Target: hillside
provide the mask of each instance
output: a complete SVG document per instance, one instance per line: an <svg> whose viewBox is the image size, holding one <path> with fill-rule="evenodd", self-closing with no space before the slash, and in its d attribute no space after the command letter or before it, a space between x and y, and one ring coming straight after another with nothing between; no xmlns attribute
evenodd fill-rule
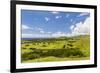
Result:
<svg viewBox="0 0 100 73"><path fill-rule="evenodd" d="M26 40L22 40L22 46L21 48L22 52L21 50L22 58L22 62L35 62L33 61L37 62L40 61L38 62L47 61L45 62L50 61L55 61L61 58L63 60L78 60L89 59L90 53L90 39L89 35L80 35L82 36L67 37L52 38L46 39L48 38L44 39L38 39Z"/></svg>

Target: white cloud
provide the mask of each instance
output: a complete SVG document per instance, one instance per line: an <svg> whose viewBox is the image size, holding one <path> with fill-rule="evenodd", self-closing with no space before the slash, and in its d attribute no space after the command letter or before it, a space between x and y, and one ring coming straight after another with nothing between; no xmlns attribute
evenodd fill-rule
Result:
<svg viewBox="0 0 100 73"><path fill-rule="evenodd" d="M57 19L60 17L58 16L54 17Z"/></svg>
<svg viewBox="0 0 100 73"><path fill-rule="evenodd" d="M44 28L36 27L35 26L35 31L37 31L39 33L44 33L46 32L42 29Z"/></svg>
<svg viewBox="0 0 100 73"><path fill-rule="evenodd" d="M27 29L32 29L32 28L26 25L22 25L22 30Z"/></svg>
<svg viewBox="0 0 100 73"><path fill-rule="evenodd" d="M47 17L46 18L45 16L45 20L48 21L51 19Z"/></svg>
<svg viewBox="0 0 100 73"><path fill-rule="evenodd" d="M52 14L58 14L60 12L54 11L53 10Z"/></svg>
<svg viewBox="0 0 100 73"><path fill-rule="evenodd" d="M70 28L72 31L74 27L74 25L71 25Z"/></svg>
<svg viewBox="0 0 100 73"><path fill-rule="evenodd" d="M52 33L52 37L56 37L67 36L67 34L59 31L60 32Z"/></svg>
<svg viewBox="0 0 100 73"><path fill-rule="evenodd" d="M74 27L73 28L72 30L71 28L72 34L73 35L81 35L90 34L90 20L91 19L87 18L84 23L80 22L75 25L75 27L71 26L70 28Z"/></svg>
<svg viewBox="0 0 100 73"><path fill-rule="evenodd" d="M89 15L89 13L85 12L82 13L77 16L77 17L86 16L84 15Z"/></svg>
<svg viewBox="0 0 100 73"><path fill-rule="evenodd" d="M46 33L42 30L40 30L40 33Z"/></svg>
<svg viewBox="0 0 100 73"><path fill-rule="evenodd" d="M40 30L38 31L42 30L43 30L43 29L39 27L35 27L35 30Z"/></svg>
<svg viewBox="0 0 100 73"><path fill-rule="evenodd" d="M58 19L62 17L63 16L57 16L54 18Z"/></svg>
<svg viewBox="0 0 100 73"><path fill-rule="evenodd" d="M49 34L48 33L46 34L41 34L43 33L37 34L36 34L30 33L32 34L26 33L22 34L22 38L45 38L49 37L47 38L56 37L67 36L67 34L62 32L58 32Z"/></svg>
<svg viewBox="0 0 100 73"><path fill-rule="evenodd" d="M24 33L22 34L22 38L41 38L39 37L43 38L47 38L48 36L48 38L52 37L56 37L67 36L67 37L80 35L84 35L88 34L89 36L90 32L90 18L88 18L83 22L85 23L80 22L75 24L76 25L71 25L70 27L71 33L63 32L59 31L54 33L49 32L45 32L42 28L37 28L37 27L34 29L40 33ZM25 29L30 29L27 27L25 27Z"/></svg>
<svg viewBox="0 0 100 73"><path fill-rule="evenodd" d="M25 33L27 34L22 34L22 38L43 38L50 37L50 35L46 34L29 34Z"/></svg>
<svg viewBox="0 0 100 73"><path fill-rule="evenodd" d="M26 33L22 33L22 38L32 38L33 36L33 34Z"/></svg>

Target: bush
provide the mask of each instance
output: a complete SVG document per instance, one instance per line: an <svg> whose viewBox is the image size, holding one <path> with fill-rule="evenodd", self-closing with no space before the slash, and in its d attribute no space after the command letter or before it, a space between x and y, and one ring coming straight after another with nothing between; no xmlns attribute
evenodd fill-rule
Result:
<svg viewBox="0 0 100 73"><path fill-rule="evenodd" d="M30 50L36 50L36 48L30 48Z"/></svg>
<svg viewBox="0 0 100 73"><path fill-rule="evenodd" d="M25 49L27 48L23 48L21 49Z"/></svg>
<svg viewBox="0 0 100 73"><path fill-rule="evenodd" d="M22 60L26 60L38 58L40 57L40 54L35 53L31 52L32 53L26 53L22 54L21 58L22 56Z"/></svg>
<svg viewBox="0 0 100 73"><path fill-rule="evenodd" d="M35 59L35 58L46 57L50 56L61 57L69 57L73 56L76 57L76 56L80 57L84 57L85 56L83 52L78 48L66 48L68 49L64 48L66 49L33 49L35 50L29 53L26 53L22 54L22 60Z"/></svg>
<svg viewBox="0 0 100 73"><path fill-rule="evenodd" d="M42 45L42 47L46 47L46 45Z"/></svg>
<svg viewBox="0 0 100 73"><path fill-rule="evenodd" d="M67 46L65 45L64 44L62 48L65 48Z"/></svg>
<svg viewBox="0 0 100 73"><path fill-rule="evenodd" d="M28 55L29 54L25 53L21 55L21 60L24 61L22 60L27 60L28 59Z"/></svg>
<svg viewBox="0 0 100 73"><path fill-rule="evenodd" d="M39 56L41 55L34 53L32 53L28 55L28 59L33 59L41 57Z"/></svg>

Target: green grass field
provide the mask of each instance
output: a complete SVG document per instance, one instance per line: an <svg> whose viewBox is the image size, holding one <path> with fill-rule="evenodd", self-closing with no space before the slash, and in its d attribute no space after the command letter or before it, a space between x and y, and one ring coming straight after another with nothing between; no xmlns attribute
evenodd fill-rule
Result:
<svg viewBox="0 0 100 73"><path fill-rule="evenodd" d="M43 39L38 39L26 40L22 40L21 47L21 62L24 63L40 62L44 62L59 61L64 61L79 60L88 60L90 57L90 36L88 35L84 35L82 36L66 37L53 38Z"/></svg>

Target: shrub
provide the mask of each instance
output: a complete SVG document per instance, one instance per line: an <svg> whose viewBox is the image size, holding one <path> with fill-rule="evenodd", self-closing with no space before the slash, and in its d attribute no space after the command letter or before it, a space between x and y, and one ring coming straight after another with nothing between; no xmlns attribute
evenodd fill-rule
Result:
<svg viewBox="0 0 100 73"><path fill-rule="evenodd" d="M46 47L46 45L42 45L42 47Z"/></svg>
<svg viewBox="0 0 100 73"><path fill-rule="evenodd" d="M29 46L27 43L25 46Z"/></svg>
<svg viewBox="0 0 100 73"><path fill-rule="evenodd" d="M21 55L22 59L22 60L26 60L38 58L40 57L40 54L35 53L31 52L32 53L25 53Z"/></svg>
<svg viewBox="0 0 100 73"><path fill-rule="evenodd" d="M21 60L24 61L22 60L27 60L28 59L28 55L29 54L25 53L21 55Z"/></svg>
<svg viewBox="0 0 100 73"><path fill-rule="evenodd" d="M30 48L30 50L36 50L36 48Z"/></svg>
<svg viewBox="0 0 100 73"><path fill-rule="evenodd" d="M32 53L28 55L28 59L33 59L41 57L39 56L41 55L34 53Z"/></svg>
<svg viewBox="0 0 100 73"><path fill-rule="evenodd" d="M27 48L23 48L21 49L25 49Z"/></svg>
<svg viewBox="0 0 100 73"><path fill-rule="evenodd" d="M34 51L30 52L31 53L26 53L22 54L22 60L35 59L35 58L46 57L50 56L61 57L72 57L70 56L76 57L76 56L80 57L84 57L85 56L83 52L78 48L69 48L65 49L67 48L63 49L38 49L34 48ZM32 48L31 47L31 49L32 49Z"/></svg>
<svg viewBox="0 0 100 73"><path fill-rule="evenodd" d="M63 45L63 48L67 47L65 46L67 45Z"/></svg>

